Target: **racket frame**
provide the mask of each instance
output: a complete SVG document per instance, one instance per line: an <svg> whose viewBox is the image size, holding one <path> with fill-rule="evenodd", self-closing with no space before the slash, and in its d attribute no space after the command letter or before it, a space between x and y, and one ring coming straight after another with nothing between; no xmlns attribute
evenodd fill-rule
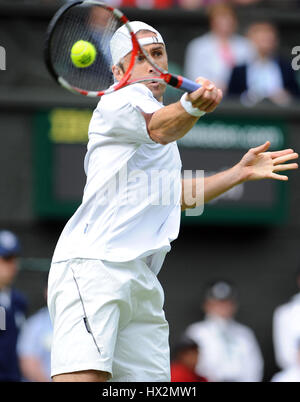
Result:
<svg viewBox="0 0 300 402"><path fill-rule="evenodd" d="M147 51L140 45L138 40L130 25L130 22L123 12L100 1L94 0L74 0L62 6L53 17L49 24L46 34L46 39L45 43L44 56L47 68L52 76L61 86L74 93L90 97L99 97L114 92L123 87L137 83L148 82L154 81L168 84L176 88L180 88L191 92L201 87L200 85L181 76L169 73L169 72L160 68L150 57ZM82 4L89 4L102 7L113 13L113 14L122 24L126 26L131 37L132 45L131 57L128 68L120 81L105 90L99 91L88 91L72 85L65 79L57 74L51 62L51 52L50 54L51 41L56 24L58 21L70 8ZM155 69L160 75L140 78L141 79L130 80L131 73L134 66L136 58L140 52ZM185 89L183 84L187 84Z"/></svg>

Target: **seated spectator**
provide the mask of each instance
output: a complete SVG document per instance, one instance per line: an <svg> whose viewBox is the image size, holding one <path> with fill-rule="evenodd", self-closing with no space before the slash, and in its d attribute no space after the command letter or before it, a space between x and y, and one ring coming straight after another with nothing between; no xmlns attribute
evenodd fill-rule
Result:
<svg viewBox="0 0 300 402"><path fill-rule="evenodd" d="M263 361L259 346L252 330L234 320L234 316L237 309L236 291L230 283L226 281L216 281L207 288L204 304L205 319L189 326L186 331L186 335L195 341L201 348L201 355L196 367L197 373L206 377L211 381L218 382L256 382L262 380L263 368Z"/></svg>
<svg viewBox="0 0 300 402"><path fill-rule="evenodd" d="M276 363L280 368L285 369L295 366L298 356L297 352L299 344L298 341L300 338L300 267L296 275L296 281L299 291L286 303L276 308L273 315L273 340Z"/></svg>
<svg viewBox="0 0 300 402"><path fill-rule="evenodd" d="M193 39L188 45L186 52L185 59L184 74L189 78L193 80L200 76L204 77L214 82L216 86L226 91L232 68L236 65L248 62L252 54L252 48L250 42L245 38L235 33L237 29L238 22L234 11L229 5L221 4L217 4L209 9L210 32L200 37Z"/></svg>
<svg viewBox="0 0 300 402"><path fill-rule="evenodd" d="M178 342L175 346L174 351L174 358L171 363L171 382L207 382L206 378L198 375L195 371L200 352L197 343L185 336L183 336Z"/></svg>
<svg viewBox="0 0 300 402"><path fill-rule="evenodd" d="M300 382L300 339L298 339L297 343L295 346L296 353L294 357L294 362L292 365L277 373L272 377L271 382Z"/></svg>
<svg viewBox="0 0 300 402"><path fill-rule="evenodd" d="M51 367L51 351L52 329L52 325L47 307L43 307L26 321L19 338L17 348L18 354L20 361L20 365L23 376L27 381L40 382L49 382L51 379L50 371ZM47 292L45 289L45 298L47 298Z"/></svg>
<svg viewBox="0 0 300 402"><path fill-rule="evenodd" d="M0 382L7 381L21 381L20 371L16 347L20 330L25 320L25 315L27 308L27 302L24 296L17 290L13 288L13 283L18 272L18 257L20 253L20 244L19 240L14 233L6 230L0 230L0 302L1 312L5 311L4 323L5 328L0 328Z"/></svg>
<svg viewBox="0 0 300 402"><path fill-rule="evenodd" d="M251 25L248 31L248 37L255 49L255 56L252 61L236 67L233 69L228 88L228 96L239 96L244 105L251 106L267 98L274 103L283 106L289 104L293 96L300 97L300 90L290 63L277 55L278 39L278 34L276 29L272 24L265 22L259 22Z"/></svg>

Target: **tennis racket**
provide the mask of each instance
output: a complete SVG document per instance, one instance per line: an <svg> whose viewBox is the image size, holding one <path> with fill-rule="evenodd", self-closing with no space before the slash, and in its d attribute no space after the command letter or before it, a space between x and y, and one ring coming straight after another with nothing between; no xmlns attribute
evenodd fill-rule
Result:
<svg viewBox="0 0 300 402"><path fill-rule="evenodd" d="M73 92L92 97L100 97L131 84L150 81L161 82L188 92L193 92L202 86L182 76L174 75L159 67L140 44L130 25L130 21L121 11L96 0L78 0L67 3L58 10L50 22L47 32L45 48L45 62L50 73L61 86ZM110 51L110 40L120 26L125 26L131 38L132 44L130 63L122 78L119 82L115 82L111 68L113 63ZM96 49L95 61L89 66L84 68L77 68L73 63L70 56L72 47L76 42L81 40L90 42ZM142 54L153 67L156 74L135 79L130 78L137 59Z"/></svg>

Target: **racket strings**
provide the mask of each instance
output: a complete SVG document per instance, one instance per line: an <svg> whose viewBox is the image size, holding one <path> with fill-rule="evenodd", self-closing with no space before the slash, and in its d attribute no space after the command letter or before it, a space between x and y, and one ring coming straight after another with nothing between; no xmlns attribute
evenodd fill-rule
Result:
<svg viewBox="0 0 300 402"><path fill-rule="evenodd" d="M111 59L110 46L110 41L113 35L119 27L120 25L119 21L111 14L108 19L107 24L100 38L100 42L101 46L105 53L105 54L109 54L109 55ZM111 64L112 66L112 62L111 60Z"/></svg>
<svg viewBox="0 0 300 402"><path fill-rule="evenodd" d="M111 70L112 62L109 45L111 38L114 33L122 24L114 14L105 8L100 6L83 5L72 6L57 22L51 38L50 51L50 55L53 67L57 75L65 79L70 85L90 91L99 91L107 89L113 82L113 75ZM71 59L71 50L73 45L80 40L88 41L95 46L97 52L95 60L90 66L81 68L74 65Z"/></svg>

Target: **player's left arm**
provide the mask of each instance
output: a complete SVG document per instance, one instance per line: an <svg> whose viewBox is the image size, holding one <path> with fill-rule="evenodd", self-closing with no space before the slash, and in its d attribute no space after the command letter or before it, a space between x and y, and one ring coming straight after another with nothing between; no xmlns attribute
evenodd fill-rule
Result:
<svg viewBox="0 0 300 402"><path fill-rule="evenodd" d="M255 148L250 149L236 165L229 169L209 177L204 178L204 194L197 194L196 189L202 187L197 185L197 180L202 180L202 178L182 179L182 198L181 202L182 210L194 207L202 202L206 203L217 197L237 185L250 180L272 179L284 181L288 181L288 176L277 173L287 170L293 170L298 168L298 163L285 163L298 158L298 154L292 149L288 149L277 151L267 152L271 142L267 141L266 143Z"/></svg>

